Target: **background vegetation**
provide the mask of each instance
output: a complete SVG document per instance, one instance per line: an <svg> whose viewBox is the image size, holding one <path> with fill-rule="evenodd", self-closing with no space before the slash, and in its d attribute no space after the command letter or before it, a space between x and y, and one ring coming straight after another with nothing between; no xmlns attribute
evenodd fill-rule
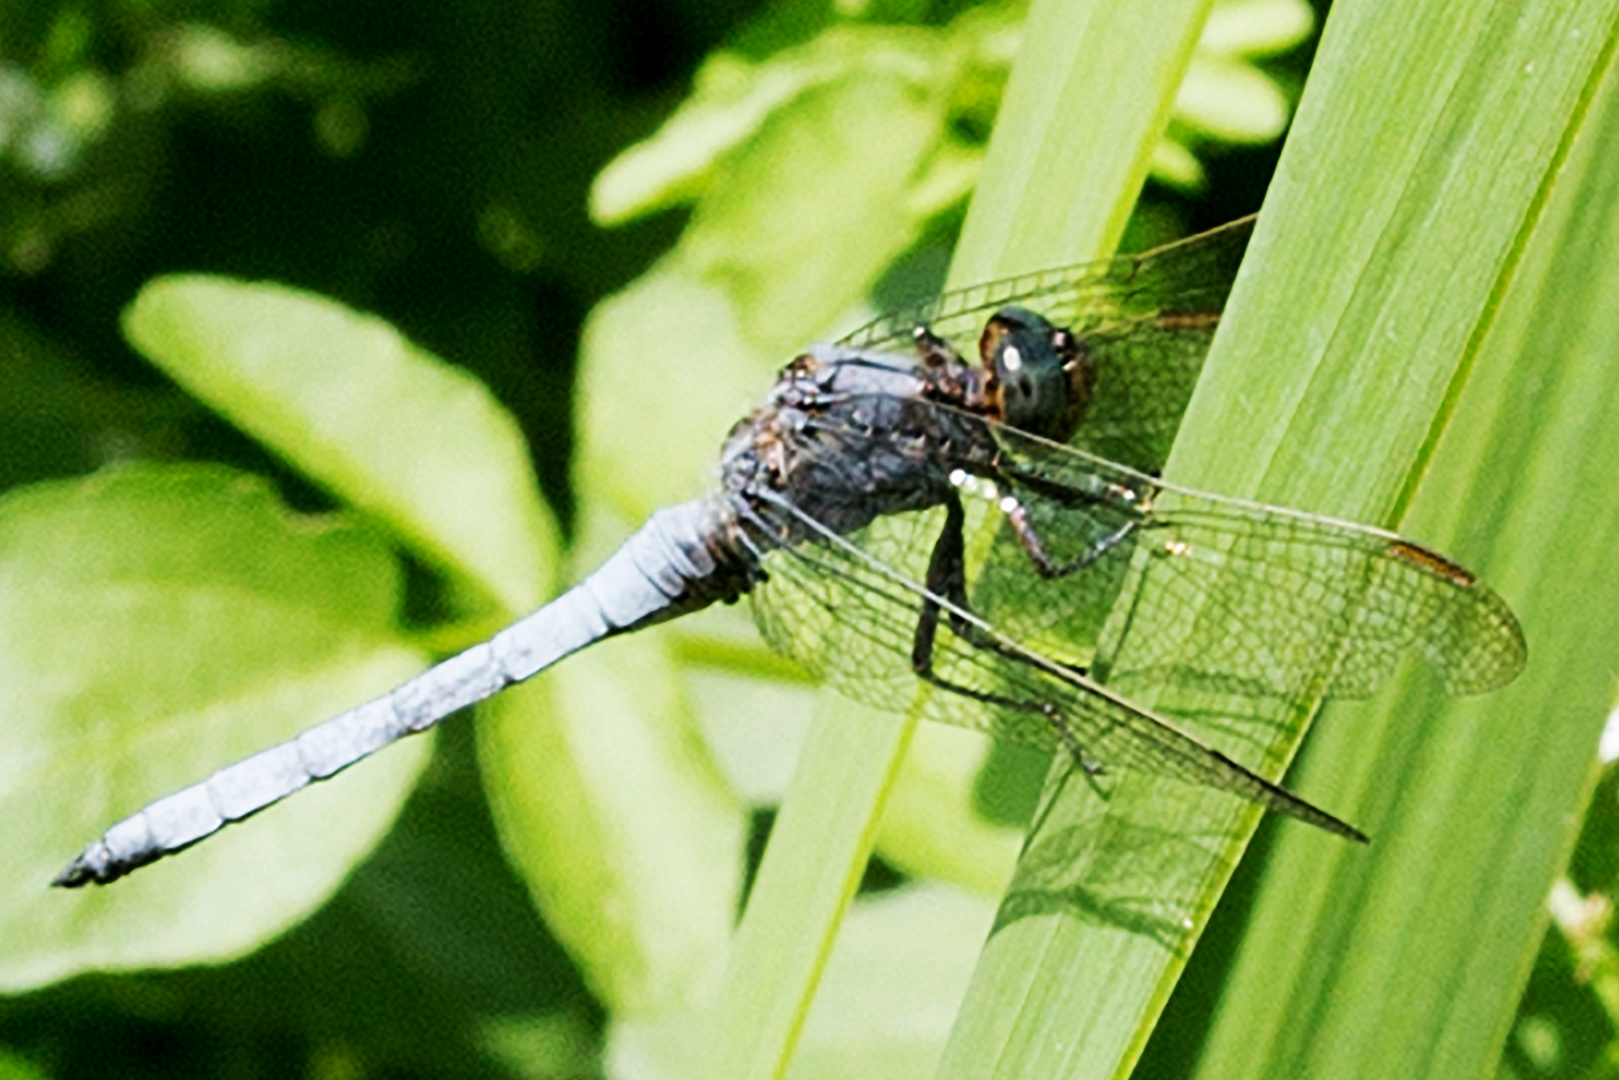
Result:
<svg viewBox="0 0 1619 1080"><path fill-rule="evenodd" d="M51 871L132 791L154 796L394 680L427 657L476 639L593 562L652 507L700 491L718 438L796 345L850 326L868 293L880 305L941 282L1019 37L1018 8L959 4L477 4L18 4L0 13L0 467L8 627L12 697L0 814L8 848L0 1036L15 1075L587 1076L656 1074L680 1053L669 1034L709 984L778 800L809 698L733 618L577 664L517 704L444 729L435 742L308 797L306 816L251 826L88 900L41 890ZM904 784L803 1041L799 1075L930 1075L1030 807L1042 767L1015 754L957 747L941 735ZM1258 209L1277 157L1275 137L1312 58L1309 12L1286 2L1218 12L1123 246L1133 248ZM1602 786L1499 1069L1520 1076L1607 1076L1619 984L1604 897L1613 880L1614 792ZM84 707L181 718L108 736L74 712L73 747L31 731L57 691L23 675L24 642L62 655ZM1228 943L1170 1007L1182 1032L1214 1026L1198 994L1235 963ZM365 417L357 443L286 428L287 403ZM211 356L270 348L286 383L275 388L210 371ZM266 280L308 291L197 294L177 273ZM1200 1050L1187 1035L1150 1051L1155 1076L1187 1071ZM162 690L181 682L241 710L198 717ZM380 316L419 349L406 347L307 294ZM325 375L375 355L380 375L340 390ZM132 608L108 583L163 592L156 608ZM687 446L653 418L673 409L691 422ZM203 609L198 568L235 604ZM96 487L73 482L118 463L127 469ZM231 303L240 311L201 334L194 327ZM90 562L115 568L104 581L74 578ZM461 502L467 474L490 481Z"/></svg>

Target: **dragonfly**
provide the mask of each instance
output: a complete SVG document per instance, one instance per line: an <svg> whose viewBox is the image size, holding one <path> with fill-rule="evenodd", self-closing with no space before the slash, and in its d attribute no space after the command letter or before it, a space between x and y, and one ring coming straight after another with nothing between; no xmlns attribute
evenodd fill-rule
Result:
<svg viewBox="0 0 1619 1080"><path fill-rule="evenodd" d="M1155 250L968 288L881 317L836 343L813 346L786 365L763 403L736 424L724 440L715 492L656 512L596 572L538 611L381 696L148 805L91 842L54 880L60 887L109 882L198 841L597 642L748 596L765 641L851 697L1067 754L1088 773L1134 769L1214 788L1357 841L1363 833L1237 760L1288 710L1318 693L1369 695L1409 653L1423 655L1453 694L1485 693L1512 681L1527 661L1524 637L1507 603L1451 559L1379 528L1188 490L1159 477L1253 229L1252 218ZM1170 717L1178 693L1229 719L1222 747Z"/></svg>

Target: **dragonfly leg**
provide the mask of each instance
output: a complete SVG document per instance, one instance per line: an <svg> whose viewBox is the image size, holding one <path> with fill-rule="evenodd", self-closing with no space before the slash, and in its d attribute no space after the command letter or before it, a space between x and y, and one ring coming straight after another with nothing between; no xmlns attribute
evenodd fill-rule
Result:
<svg viewBox="0 0 1619 1080"><path fill-rule="evenodd" d="M1015 537L1041 577L1048 579L1064 577L1088 568L1135 533L1142 523L1139 519L1128 519L1093 543L1072 560L1062 563L1051 557L1032 522L1025 505L1014 497L1008 497L1002 502L1003 511Z"/></svg>
<svg viewBox="0 0 1619 1080"><path fill-rule="evenodd" d="M1110 484L1093 491L1059 486L997 458L985 469L958 468L950 477L958 486L991 499L1005 517L1018 542L1040 576L1049 580L1068 576L1091 567L1153 520L1148 505L1150 497L1119 484ZM1062 562L1051 556L1022 499L1015 493L1020 489L1080 510L1092 521L1098 513L1122 519L1114 529L1094 541L1070 561Z"/></svg>
<svg viewBox="0 0 1619 1080"><path fill-rule="evenodd" d="M956 636L972 645L1021 662L1025 657L1006 647L975 623L959 613L971 611L966 594L965 577L964 534L965 515L959 498L952 493L946 501L946 520L930 558L926 585L932 596L942 596L953 608L948 615L949 627ZM942 608L931 596L924 600L913 645L913 667L923 678L930 678L932 670L932 652Z"/></svg>
<svg viewBox="0 0 1619 1080"><path fill-rule="evenodd" d="M935 334L926 325L917 325L912 333L914 343L924 365L931 368L940 368L965 367L964 362L947 341Z"/></svg>
<svg viewBox="0 0 1619 1080"><path fill-rule="evenodd" d="M912 332L913 342L934 393L939 399L961 406L980 409L986 404L985 389L974 368L970 367L947 341L935 334L926 325L917 325Z"/></svg>
<svg viewBox="0 0 1619 1080"><path fill-rule="evenodd" d="M942 607L934 597L943 596L953 607L948 619L951 630L960 639L1019 663L1028 663L1027 657L1007 647L959 613L969 611L965 586L964 527L965 516L959 498L953 492L946 502L946 521L930 558L926 585L930 595L924 599L913 643L912 660L913 673L933 686L995 707L1044 716L1066 751L1090 775L1100 774L1102 766L1084 753L1057 705L1048 701L1026 700L979 690L955 682L938 674L933 667L933 655ZM1083 677L1084 669L1063 665Z"/></svg>

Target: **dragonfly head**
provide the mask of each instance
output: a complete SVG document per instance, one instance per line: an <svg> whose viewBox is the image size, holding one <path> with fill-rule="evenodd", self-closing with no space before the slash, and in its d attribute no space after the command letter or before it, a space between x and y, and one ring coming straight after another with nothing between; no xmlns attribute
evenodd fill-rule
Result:
<svg viewBox="0 0 1619 1080"><path fill-rule="evenodd" d="M1084 345L1067 330L1056 327L1038 314L1021 308L1005 307L988 320L980 340L980 356L988 378L989 397L998 404L1001 422L1026 432L1064 443L1078 426L1089 403L1094 382L1094 365Z"/></svg>

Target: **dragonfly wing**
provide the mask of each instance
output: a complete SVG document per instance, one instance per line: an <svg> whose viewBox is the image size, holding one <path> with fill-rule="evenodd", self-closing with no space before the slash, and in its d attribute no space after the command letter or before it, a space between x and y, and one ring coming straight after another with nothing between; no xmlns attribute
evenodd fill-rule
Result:
<svg viewBox="0 0 1619 1080"><path fill-rule="evenodd" d="M1212 317L1201 320L1142 319L1094 335L1086 341L1097 371L1091 403L1070 443L1078 448L1154 475L1163 469L1211 345L1218 321Z"/></svg>
<svg viewBox="0 0 1619 1080"><path fill-rule="evenodd" d="M1404 655L1419 651L1435 668L1451 694L1481 693L1507 684L1523 669L1527 652L1520 628L1505 602L1465 571L1437 554L1378 529L1167 490L1136 558L1141 580L1130 616L1153 629L1141 637L1119 679L1199 685L1241 693L1301 694L1314 683L1333 696L1363 696L1378 689Z"/></svg>
<svg viewBox="0 0 1619 1080"><path fill-rule="evenodd" d="M869 349L909 349L913 328L922 324L953 343L964 356L975 357L977 337L990 314L1008 305L1032 309L1081 337L1097 371L1092 401L1073 443L1098 455L1150 472L1161 469L1198 377L1256 220L1250 216L1213 231L1145 253L1076 265L967 288L885 315L845 338L842 344Z"/></svg>
<svg viewBox="0 0 1619 1080"><path fill-rule="evenodd" d="M1520 628L1506 604L1459 565L1385 530L1176 488L1075 451L1002 428L996 438L1028 475L1040 477L1042 488L1020 493L1035 531L1053 537L1087 534L1095 514L1082 498L1063 499L1062 492L1093 490L1100 480L1119 485L1153 483L1152 506L1133 553L1129 601L1114 612L1109 649L1129 648L1108 678L1122 688L1168 683L1224 690L1234 695L1295 699L1319 690L1342 696L1369 695L1387 678L1403 655L1418 651L1433 664L1452 694L1478 693L1509 683L1525 665L1526 649Z"/></svg>
<svg viewBox="0 0 1619 1080"><path fill-rule="evenodd" d="M862 349L908 348L916 325L926 325L942 336L975 341L989 315L1005 306L1022 306L1039 312L1058 325L1069 325L1079 332L1120 319L1131 319L1153 314L1218 313L1223 307L1252 234L1255 217L1246 217L1222 227L1150 251L1071 265L967 287L886 313L843 338L839 344Z"/></svg>
<svg viewBox="0 0 1619 1080"><path fill-rule="evenodd" d="M917 710L923 717L1054 750L1067 746L1090 766L1143 771L1230 792L1346 836L1361 834L1161 717L1088 679L1082 672L1030 650L970 612L954 611L999 640L1001 651L971 643L942 624L931 657L935 675L966 693L927 684L911 673L909 658L923 602L930 598L949 611L946 599L930 595L914 576L890 565L870 548L916 549L915 541L942 525L943 513L932 511L886 517L855 540L826 533L822 539L775 551L766 558L767 578L754 592L754 609L762 632L773 645L820 674L844 694L889 710ZM1028 704L1028 709L987 703L985 697Z"/></svg>

